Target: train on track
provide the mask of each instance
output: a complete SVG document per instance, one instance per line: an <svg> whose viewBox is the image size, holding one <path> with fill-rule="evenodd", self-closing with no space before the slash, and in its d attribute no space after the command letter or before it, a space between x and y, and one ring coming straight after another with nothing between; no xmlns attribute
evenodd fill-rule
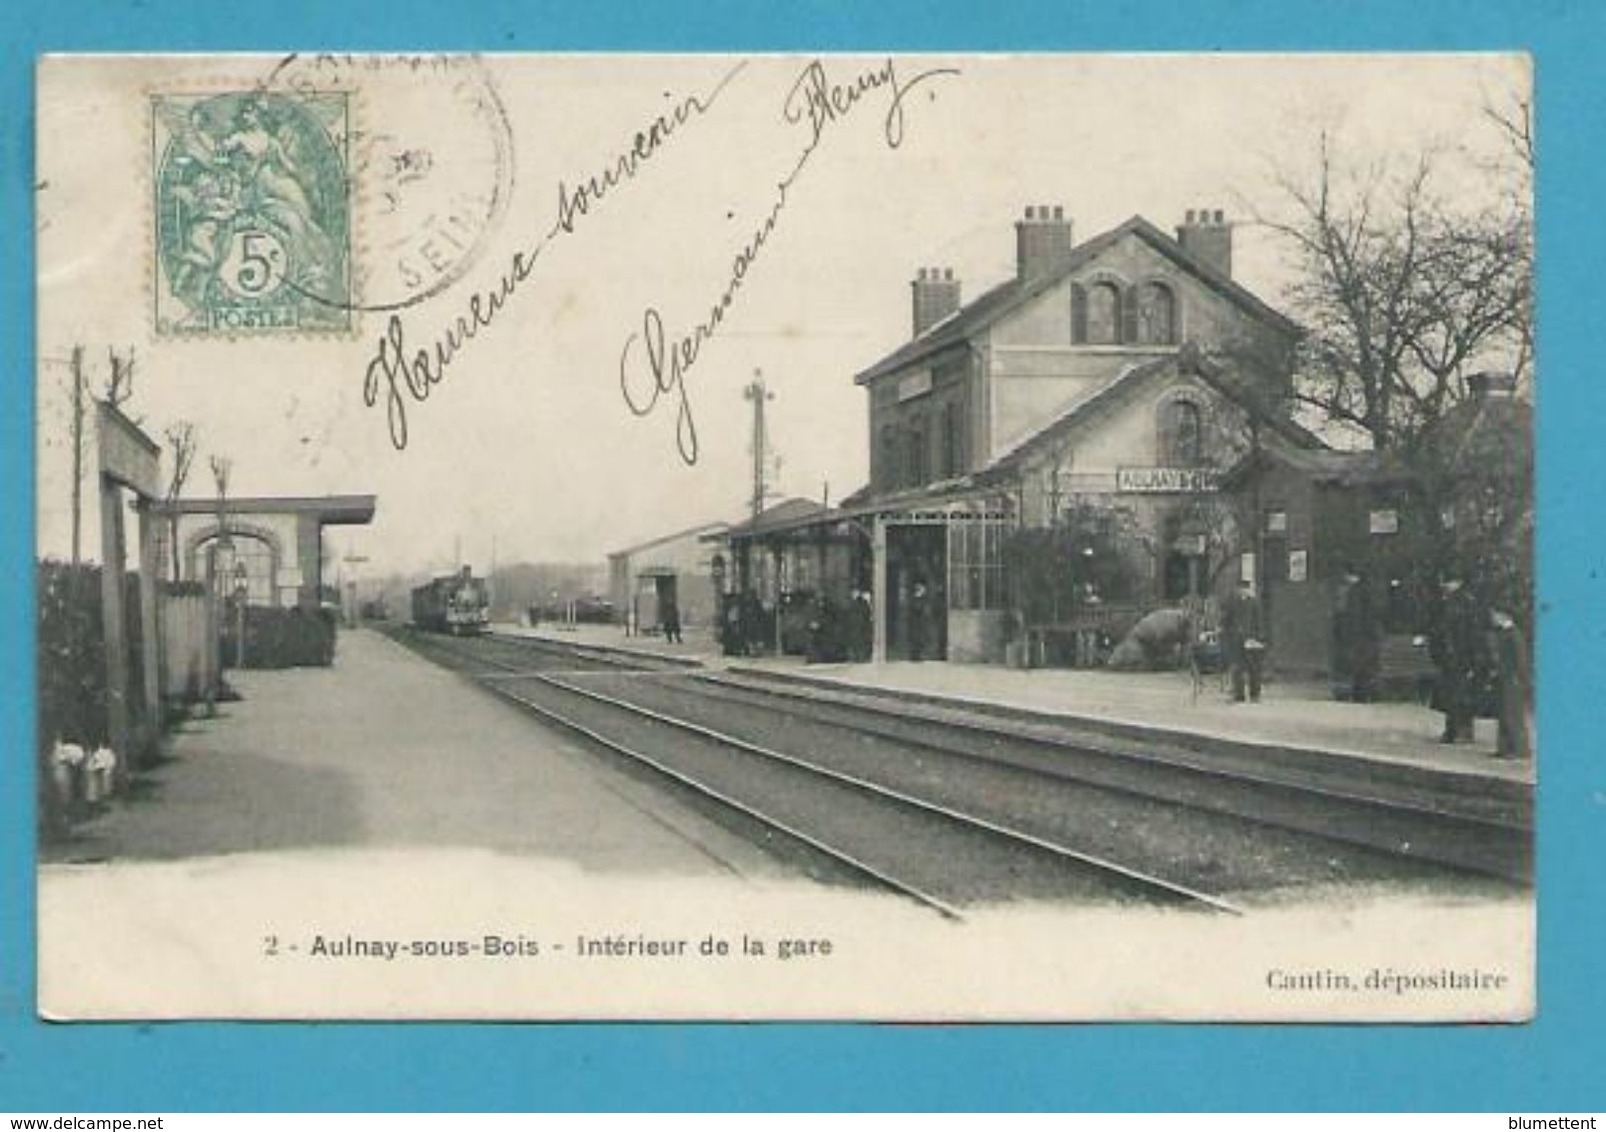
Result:
<svg viewBox="0 0 1606 1132"><path fill-rule="evenodd" d="M411 595L413 624L421 629L458 635L475 635L487 632L489 628L489 587L484 579L474 577L470 567L464 566L459 573L435 578L428 583L413 590Z"/></svg>

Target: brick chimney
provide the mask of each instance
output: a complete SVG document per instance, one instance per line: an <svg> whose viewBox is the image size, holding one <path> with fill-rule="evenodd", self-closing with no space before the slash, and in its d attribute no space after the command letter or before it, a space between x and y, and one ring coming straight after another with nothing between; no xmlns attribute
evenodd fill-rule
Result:
<svg viewBox="0 0 1606 1132"><path fill-rule="evenodd" d="M1468 391L1472 398L1481 401L1500 399L1510 400L1515 395L1516 379L1515 374L1486 371L1467 375L1466 382Z"/></svg>
<svg viewBox="0 0 1606 1132"><path fill-rule="evenodd" d="M960 309L961 283L954 278L952 269L922 268L911 284L913 320L913 336L918 337L935 324Z"/></svg>
<svg viewBox="0 0 1606 1132"><path fill-rule="evenodd" d="M1194 257L1230 278L1232 274L1232 225L1224 219L1222 210L1191 209L1186 212L1184 223L1176 228L1177 241Z"/></svg>
<svg viewBox="0 0 1606 1132"><path fill-rule="evenodd" d="M1018 278L1023 281L1044 276L1067 259L1073 247L1071 222L1065 218L1061 206L1038 205L1025 207L1024 219L1016 222Z"/></svg>

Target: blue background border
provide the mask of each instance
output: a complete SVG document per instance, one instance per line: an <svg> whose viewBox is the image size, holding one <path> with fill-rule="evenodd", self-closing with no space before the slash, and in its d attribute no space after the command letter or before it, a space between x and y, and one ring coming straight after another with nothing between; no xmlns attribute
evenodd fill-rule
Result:
<svg viewBox="0 0 1606 1132"><path fill-rule="evenodd" d="M1190 1109L1581 1110L1606 1108L1606 769L1592 715L1603 672L1601 495L1606 386L1587 359L1602 317L1595 301L1605 206L1601 74L1606 16L1594 0L1430 0L1337 4L1290 0L1067 4L997 1L946 5L934 19L931 0L680 4L355 3L18 2L1 18L0 215L6 254L0 258L0 469L13 502L0 522L5 601L0 604L0 718L10 722L0 794L0 1111L375 1109ZM1539 1021L1524 1027L991 1026L765 1025L333 1025L219 1024L49 1026L33 1020L33 833L27 724L33 711L32 613L33 401L33 60L42 51L268 50L289 48L419 49L474 50L1533 50L1537 60L1540 154L1541 435L1540 522L1541 932Z"/></svg>

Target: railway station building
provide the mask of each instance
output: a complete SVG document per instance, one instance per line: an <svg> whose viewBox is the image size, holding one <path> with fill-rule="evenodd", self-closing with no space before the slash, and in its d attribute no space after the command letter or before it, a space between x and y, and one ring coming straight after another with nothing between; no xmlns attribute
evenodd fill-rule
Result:
<svg viewBox="0 0 1606 1132"><path fill-rule="evenodd" d="M656 538L608 554L609 595L615 620L631 635L662 633L665 612L673 605L683 627L710 627L716 621L712 563L716 552L707 540L723 533L729 524L713 521Z"/></svg>
<svg viewBox="0 0 1606 1132"><path fill-rule="evenodd" d="M1256 582L1270 619L1276 667L1313 673L1325 669L1331 589L1345 562L1318 545L1322 516L1339 494L1389 489L1368 454L1336 453L1292 419L1291 368L1298 327L1232 278L1233 225L1216 209L1191 210L1171 233L1138 216L1078 243L1062 207L1030 206L1015 224L1015 274L967 303L951 269L923 268L912 281L910 339L854 377L866 392L870 482L827 513L818 508L728 532L732 560L776 562L782 589L807 590L833 606L871 595L874 658L1091 665L1146 611L1176 606L1208 623L1240 577ZM732 578L727 589L745 594L743 579Z"/></svg>
<svg viewBox="0 0 1606 1132"><path fill-rule="evenodd" d="M170 576L181 582L223 581L230 589L241 588L249 605L316 612L327 598L337 604L340 597L327 589L323 575L322 531L328 525L368 525L375 515L375 497L370 494L308 497L244 497L233 499L184 499L158 504L154 510L163 519L158 534L160 558Z"/></svg>
<svg viewBox="0 0 1606 1132"><path fill-rule="evenodd" d="M169 694L180 698L218 666L275 667L330 664L335 653L336 615L342 597L325 573L323 529L331 525L366 525L373 520L377 502L371 494L306 497L184 498L155 504L158 572L168 582L163 607L163 634Z"/></svg>

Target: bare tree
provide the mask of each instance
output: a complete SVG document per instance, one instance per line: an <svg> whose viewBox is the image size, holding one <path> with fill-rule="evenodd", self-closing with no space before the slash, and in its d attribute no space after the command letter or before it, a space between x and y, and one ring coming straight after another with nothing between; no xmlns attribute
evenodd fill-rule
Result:
<svg viewBox="0 0 1606 1132"><path fill-rule="evenodd" d="M226 504L232 461L226 457L214 455L209 458L209 463L213 476L216 492L216 500L218 539L222 542L228 542L228 533L226 519Z"/></svg>
<svg viewBox="0 0 1606 1132"><path fill-rule="evenodd" d="M1467 371L1492 365L1524 375L1531 364L1531 216L1509 196L1475 208L1460 204L1438 192L1437 182L1447 158L1442 151L1427 150L1404 167L1381 162L1357 168L1340 158L1331 134L1319 137L1316 168L1307 179L1284 174L1278 179L1287 209L1280 218L1258 218L1294 248L1303 272L1288 296L1305 329L1292 397L1327 423L1358 430L1375 450L1409 451L1417 438L1467 396Z"/></svg>
<svg viewBox="0 0 1606 1132"><path fill-rule="evenodd" d="M1504 158L1491 163L1490 171L1505 186L1506 210L1515 225L1524 259L1525 276L1530 282L1517 326L1520 349L1519 365L1512 367L1521 388L1531 381L1534 352L1534 312L1531 282L1533 271L1533 193L1536 157L1532 99L1525 93L1507 91L1503 97L1485 98L1484 117L1506 144Z"/></svg>
<svg viewBox="0 0 1606 1132"><path fill-rule="evenodd" d="M108 347L108 356L110 368L103 394L103 401L112 408L118 408L132 396L135 364L134 351L131 346L126 357L120 356L112 349Z"/></svg>
<svg viewBox="0 0 1606 1132"><path fill-rule="evenodd" d="M172 467L164 501L170 508L179 499L192 466L197 447L196 429L191 421L179 420L167 426L163 434L172 457ZM179 555L179 516L176 511L169 511L170 545L172 582L176 583L181 580L181 565Z"/></svg>
<svg viewBox="0 0 1606 1132"><path fill-rule="evenodd" d="M1532 470L1531 412L1524 395L1533 385L1532 196L1533 137L1528 102L1517 97L1487 112L1498 142L1481 153L1430 148L1407 162L1360 164L1340 157L1331 135L1320 136L1315 171L1305 179L1282 177L1286 215L1266 222L1295 249L1304 272L1290 292L1291 307L1305 329L1293 397L1325 425L1351 428L1400 475L1421 541L1417 560L1476 579L1486 598L1522 608L1531 590ZM1517 395L1484 396L1497 387Z"/></svg>
<svg viewBox="0 0 1606 1132"><path fill-rule="evenodd" d="M221 523L224 506L226 500L232 463L229 458L216 455L209 457L209 463L213 476L218 503L219 517Z"/></svg>
<svg viewBox="0 0 1606 1132"><path fill-rule="evenodd" d="M1483 116L1494 128L1507 145L1510 157L1531 174L1536 163L1532 99L1525 94L1509 92L1502 96L1487 96L1484 101Z"/></svg>

